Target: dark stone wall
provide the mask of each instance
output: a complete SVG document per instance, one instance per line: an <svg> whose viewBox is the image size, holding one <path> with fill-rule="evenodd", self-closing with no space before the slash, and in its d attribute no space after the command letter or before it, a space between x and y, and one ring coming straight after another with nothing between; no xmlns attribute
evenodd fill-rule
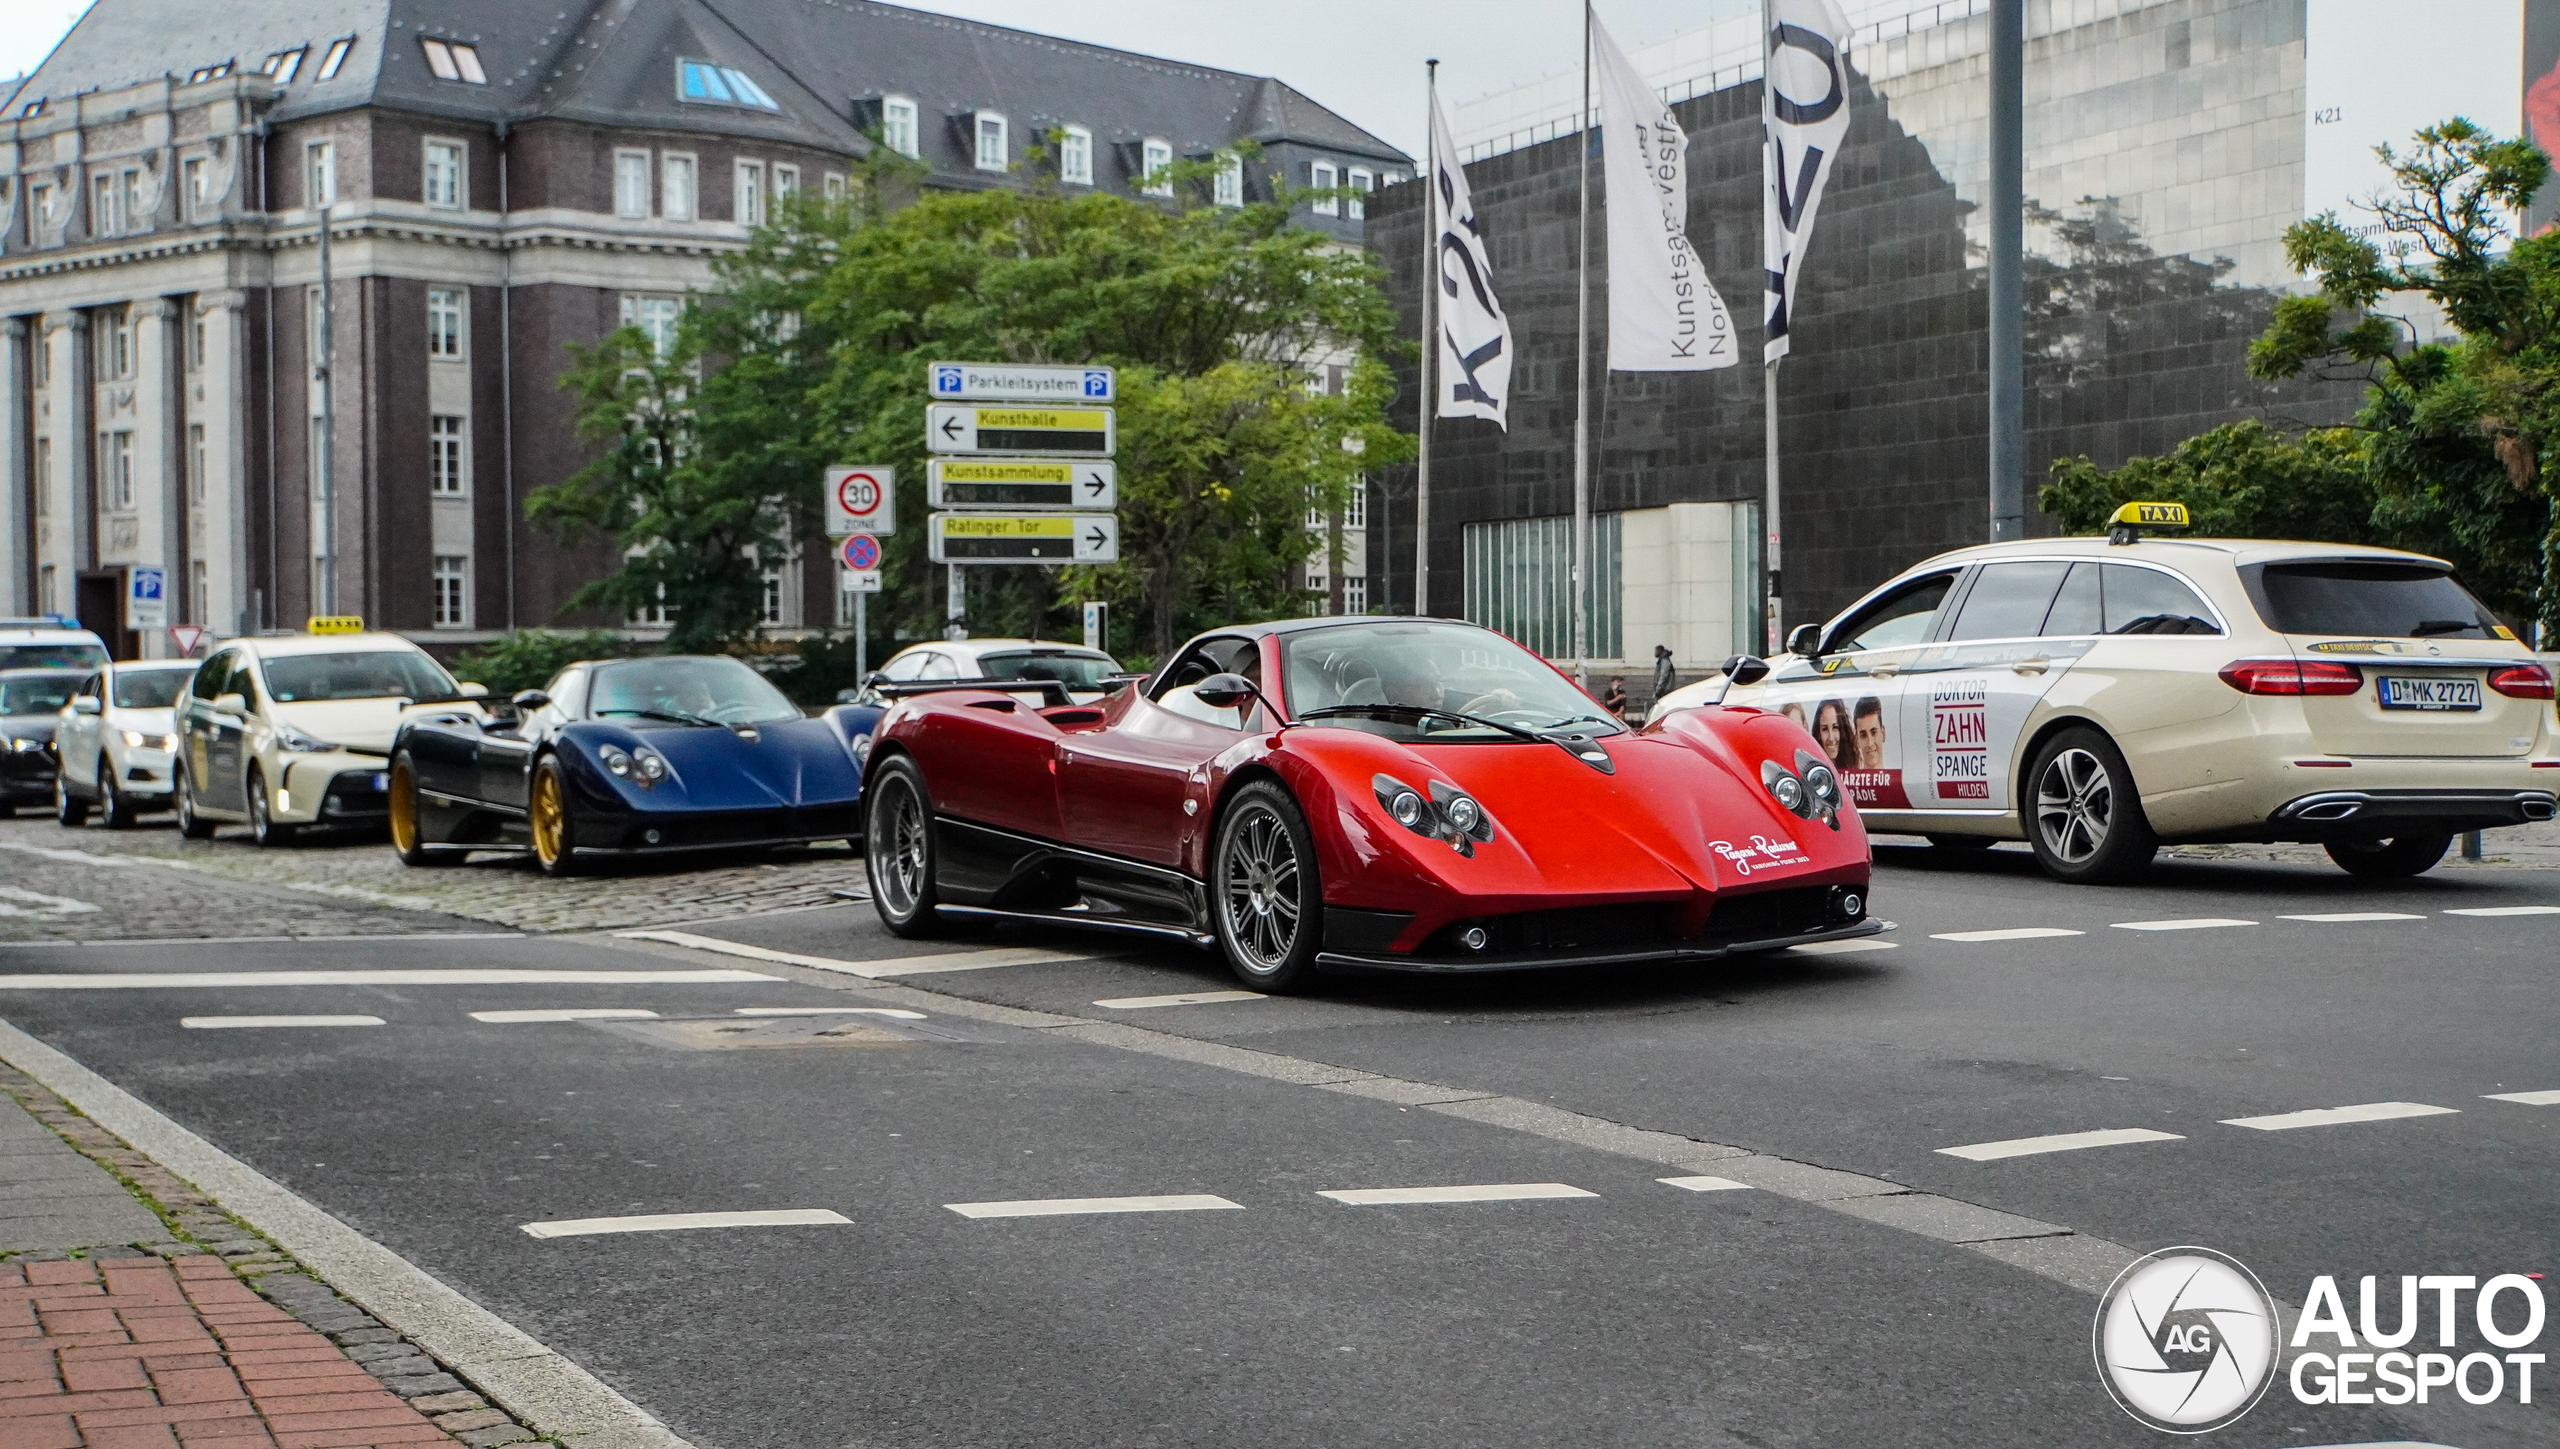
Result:
<svg viewBox="0 0 2560 1449"><path fill-rule="evenodd" d="M517 625L528 628L619 627L623 621L602 610L565 615L563 605L585 582L611 574L620 564L610 541L589 540L568 544L522 518L522 500L538 489L566 480L586 465L590 456L575 435L576 398L558 385L572 344L589 347L619 326L620 292L558 283L513 288L512 303L515 472L517 502L515 572ZM481 556L475 565L488 577L504 569L503 542L498 550Z"/></svg>

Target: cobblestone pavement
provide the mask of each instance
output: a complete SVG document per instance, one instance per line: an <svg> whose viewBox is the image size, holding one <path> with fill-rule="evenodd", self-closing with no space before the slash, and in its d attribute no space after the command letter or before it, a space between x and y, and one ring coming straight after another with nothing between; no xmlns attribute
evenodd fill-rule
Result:
<svg viewBox="0 0 2560 1449"><path fill-rule="evenodd" d="M0 820L0 940L155 938L263 934L324 935L469 929L474 922L539 933L675 924L839 902L838 891L864 888L859 854L841 846L661 859L592 876L546 879L522 856L482 853L461 864L424 868L404 867L379 836L312 837L288 847L260 849L235 829L207 841L184 841L163 815L121 832L93 824L66 831L49 818ZM12 892L69 900L97 910L79 910Z"/></svg>

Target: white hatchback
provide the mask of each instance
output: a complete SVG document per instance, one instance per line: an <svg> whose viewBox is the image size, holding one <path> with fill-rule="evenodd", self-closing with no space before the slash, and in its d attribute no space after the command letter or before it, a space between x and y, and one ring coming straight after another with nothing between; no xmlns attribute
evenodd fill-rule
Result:
<svg viewBox="0 0 2560 1449"><path fill-rule="evenodd" d="M57 819L65 826L79 826L95 806L110 830L129 826L140 811L166 808L171 802L176 749L175 702L198 666L194 661L112 662L88 678L62 713L55 734Z"/></svg>

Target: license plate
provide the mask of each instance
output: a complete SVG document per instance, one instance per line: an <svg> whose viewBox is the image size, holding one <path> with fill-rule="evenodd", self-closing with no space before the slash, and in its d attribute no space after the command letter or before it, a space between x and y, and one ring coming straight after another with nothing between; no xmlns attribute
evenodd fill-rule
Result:
<svg viewBox="0 0 2560 1449"><path fill-rule="evenodd" d="M378 792L387 791L388 779L388 772L377 772L371 775L371 790Z"/></svg>
<svg viewBox="0 0 2560 1449"><path fill-rule="evenodd" d="M2451 711L2477 711L2483 708L2482 689L2479 681L2472 679L2384 676L2378 679L2378 703L2386 709L2444 712Z"/></svg>

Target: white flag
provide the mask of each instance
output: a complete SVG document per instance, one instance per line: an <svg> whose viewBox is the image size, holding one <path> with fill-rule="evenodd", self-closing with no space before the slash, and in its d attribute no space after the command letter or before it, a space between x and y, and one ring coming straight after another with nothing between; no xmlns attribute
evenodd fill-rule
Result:
<svg viewBox="0 0 2560 1449"><path fill-rule="evenodd" d="M1808 247L1822 191L1849 122L1847 60L1850 26L1835 0L1768 0L1764 95L1764 257L1766 297L1765 361L1775 361L1787 354L1799 271Z"/></svg>
<svg viewBox="0 0 2560 1449"><path fill-rule="evenodd" d="M1729 367L1738 360L1729 313L1687 238L1686 134L1673 113L1635 70L1594 16L1589 19L1598 71L1607 198L1609 321L1608 368L1626 371L1693 371Z"/></svg>
<svg viewBox="0 0 2560 1449"><path fill-rule="evenodd" d="M1438 397L1436 417L1482 417L1505 427L1512 345L1510 325L1492 290L1489 260L1457 148L1435 96L1432 109L1433 180L1438 210L1438 230L1430 261L1438 281L1439 356L1436 364Z"/></svg>

